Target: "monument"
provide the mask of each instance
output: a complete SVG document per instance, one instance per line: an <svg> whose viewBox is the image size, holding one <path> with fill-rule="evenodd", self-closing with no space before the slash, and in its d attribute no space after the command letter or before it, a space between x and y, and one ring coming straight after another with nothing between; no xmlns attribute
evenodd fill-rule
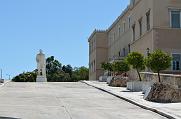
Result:
<svg viewBox="0 0 181 119"><path fill-rule="evenodd" d="M37 72L37 75L36 82L47 82L46 73L46 66L45 53L44 55L41 49L38 55L37 53L36 59L37 63L38 74Z"/></svg>

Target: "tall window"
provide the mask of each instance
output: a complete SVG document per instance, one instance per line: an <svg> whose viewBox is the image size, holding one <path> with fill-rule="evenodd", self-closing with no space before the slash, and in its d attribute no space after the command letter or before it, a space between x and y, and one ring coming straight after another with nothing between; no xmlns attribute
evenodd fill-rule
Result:
<svg viewBox="0 0 181 119"><path fill-rule="evenodd" d="M123 22L123 32L127 31L126 30L126 24L127 23Z"/></svg>
<svg viewBox="0 0 181 119"><path fill-rule="evenodd" d="M171 11L171 20L170 18L171 22L171 27L174 28L181 28L181 11L176 10L172 10L174 11Z"/></svg>
<svg viewBox="0 0 181 119"><path fill-rule="evenodd" d="M140 34L140 38L142 35L142 19L143 18L139 19L139 24Z"/></svg>
<svg viewBox="0 0 181 119"><path fill-rule="evenodd" d="M129 43L128 45L128 53L132 52L131 51L131 47Z"/></svg>
<svg viewBox="0 0 181 119"><path fill-rule="evenodd" d="M150 29L150 9L146 14L146 19L147 31L151 30Z"/></svg>
<svg viewBox="0 0 181 119"><path fill-rule="evenodd" d="M120 58L121 55L121 51L120 50L118 54Z"/></svg>
<svg viewBox="0 0 181 119"><path fill-rule="evenodd" d="M133 6L135 4L135 0L132 0L130 1Z"/></svg>
<svg viewBox="0 0 181 119"><path fill-rule="evenodd" d="M135 23L132 27L133 39L134 42L135 40Z"/></svg>
<svg viewBox="0 0 181 119"><path fill-rule="evenodd" d="M89 42L89 54L91 54L91 44Z"/></svg>
<svg viewBox="0 0 181 119"><path fill-rule="evenodd" d="M93 66L94 64L94 69L93 69L95 73L96 69L96 64L94 59Z"/></svg>
<svg viewBox="0 0 181 119"><path fill-rule="evenodd" d="M123 57L127 56L126 55L126 50L127 49L123 48Z"/></svg>
<svg viewBox="0 0 181 119"><path fill-rule="evenodd" d="M94 45L92 40L92 48L91 46L92 50L91 48L92 52L93 52Z"/></svg>
<svg viewBox="0 0 181 119"><path fill-rule="evenodd" d="M116 35L117 34L113 33L113 43L116 39Z"/></svg>
<svg viewBox="0 0 181 119"><path fill-rule="evenodd" d="M131 26L131 16L129 16L128 19L128 28L132 27Z"/></svg>
<svg viewBox="0 0 181 119"><path fill-rule="evenodd" d="M121 26L119 26L118 28L119 38L121 34Z"/></svg>
<svg viewBox="0 0 181 119"><path fill-rule="evenodd" d="M172 64L172 69L175 70L181 70L181 54L172 54L173 59Z"/></svg>

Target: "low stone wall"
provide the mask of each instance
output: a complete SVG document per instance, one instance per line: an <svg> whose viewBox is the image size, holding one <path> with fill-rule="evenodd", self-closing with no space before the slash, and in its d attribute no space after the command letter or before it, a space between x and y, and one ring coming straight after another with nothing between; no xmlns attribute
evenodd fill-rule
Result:
<svg viewBox="0 0 181 119"><path fill-rule="evenodd" d="M108 76L107 79L107 83L110 84L110 83L113 78L113 76Z"/></svg>
<svg viewBox="0 0 181 119"><path fill-rule="evenodd" d="M130 81L132 82L127 82L127 89L134 92L138 92L142 91L142 88L143 82L137 81Z"/></svg>
<svg viewBox="0 0 181 119"><path fill-rule="evenodd" d="M128 77L114 77L111 81L109 85L109 86L118 87L126 87L127 86L127 82L131 80L128 79Z"/></svg>
<svg viewBox="0 0 181 119"><path fill-rule="evenodd" d="M100 76L99 79L100 82L106 82L108 77L109 76Z"/></svg>
<svg viewBox="0 0 181 119"><path fill-rule="evenodd" d="M181 88L181 75L167 74L160 74L162 84L163 83L164 84L168 84L174 86L176 88ZM142 72L140 73L141 75L144 80L145 81L149 81L158 82L158 74L156 73L146 72Z"/></svg>
<svg viewBox="0 0 181 119"><path fill-rule="evenodd" d="M146 93L149 88L155 83L151 81L140 81L142 82L138 81L130 81L132 82L127 82L127 89L134 92L138 92L143 91L141 92Z"/></svg>
<svg viewBox="0 0 181 119"><path fill-rule="evenodd" d="M176 88L168 84L154 83L156 84L153 84L148 93L147 95L146 93L145 99L149 101L163 103L174 103L181 102L181 89Z"/></svg>

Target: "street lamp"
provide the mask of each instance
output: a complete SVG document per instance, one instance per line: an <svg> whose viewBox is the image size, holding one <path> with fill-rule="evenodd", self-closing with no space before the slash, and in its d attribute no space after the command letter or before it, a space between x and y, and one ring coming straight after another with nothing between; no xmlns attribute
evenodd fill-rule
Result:
<svg viewBox="0 0 181 119"><path fill-rule="evenodd" d="M150 54L150 49L149 48L145 49L147 50L147 56L151 55ZM146 71L151 72L151 69L149 68L146 69L148 70Z"/></svg>
<svg viewBox="0 0 181 119"><path fill-rule="evenodd" d="M150 49L149 48L145 49L147 50L147 56L151 55L150 54Z"/></svg>
<svg viewBox="0 0 181 119"><path fill-rule="evenodd" d="M2 69L0 70L1 74L1 80L2 78Z"/></svg>

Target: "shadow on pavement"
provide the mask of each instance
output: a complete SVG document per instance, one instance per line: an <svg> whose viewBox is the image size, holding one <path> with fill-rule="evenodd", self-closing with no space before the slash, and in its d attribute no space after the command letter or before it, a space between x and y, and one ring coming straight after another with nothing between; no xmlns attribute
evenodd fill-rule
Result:
<svg viewBox="0 0 181 119"><path fill-rule="evenodd" d="M18 118L8 117L1 117L0 115L0 119L20 119L22 118Z"/></svg>

